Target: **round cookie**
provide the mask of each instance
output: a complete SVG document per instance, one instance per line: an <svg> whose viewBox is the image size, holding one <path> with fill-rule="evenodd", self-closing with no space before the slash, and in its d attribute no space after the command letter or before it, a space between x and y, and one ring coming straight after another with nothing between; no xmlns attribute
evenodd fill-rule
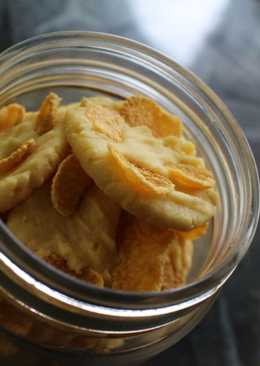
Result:
<svg viewBox="0 0 260 366"><path fill-rule="evenodd" d="M50 190L52 185L48 182L41 187L37 189L31 194L29 198L10 211L7 220L7 225L16 237L20 240L34 252L41 257L52 263L59 261L59 265L64 262L68 270L76 274L80 275L85 272L86 268L102 273L109 269L115 258L116 252L116 248L115 239L120 212L120 208L106 196L94 185L87 190L84 194L77 210L68 217L63 216L59 214L52 204Z"/></svg>
<svg viewBox="0 0 260 366"><path fill-rule="evenodd" d="M194 149L187 148L191 143L182 136L167 135L164 128L163 137L159 135L158 128L155 136L150 123L143 122L138 126L135 118L135 125L131 126L117 110L104 106L97 106L90 102L84 107L68 111L65 120L65 133L74 153L80 161L82 167L102 191L130 213L155 225L161 227L185 230L190 230L207 222L215 213L218 197L215 187L215 181L210 171L206 169L203 160L194 155Z"/></svg>

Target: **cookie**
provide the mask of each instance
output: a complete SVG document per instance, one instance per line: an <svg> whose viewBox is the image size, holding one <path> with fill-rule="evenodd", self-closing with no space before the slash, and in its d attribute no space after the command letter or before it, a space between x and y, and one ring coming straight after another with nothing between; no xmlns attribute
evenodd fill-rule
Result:
<svg viewBox="0 0 260 366"><path fill-rule="evenodd" d="M75 103L64 106L60 106L60 99L55 93L50 93L43 101L38 112L26 112L24 107L15 103L11 104L0 109L0 213L6 212L27 197L33 189L41 185L49 176L53 174L58 164L68 154L68 146L63 131L63 123L64 117L68 109L79 107L80 103ZM111 99L104 97L91 97L82 99L83 105L88 99L97 104L111 104Z"/></svg>
<svg viewBox="0 0 260 366"><path fill-rule="evenodd" d="M158 291L178 287L185 284L192 263L193 245L192 241L178 237L174 231L160 230L148 224L138 221L136 218L128 216L122 224L118 242L119 258L117 263L112 273L112 288L127 291Z"/></svg>
<svg viewBox="0 0 260 366"><path fill-rule="evenodd" d="M116 254L116 249L115 238L117 229L118 219L120 211L119 207L115 204L96 187L92 185L85 193L77 210L70 217L65 217L59 214L52 204L51 199L50 187L51 183L48 182L33 192L30 197L15 208L11 210L7 218L7 225L14 234L20 240L39 256L43 258L50 258L52 257L64 260L70 271L80 275L87 267L99 273L103 273L112 264Z"/></svg>
<svg viewBox="0 0 260 366"><path fill-rule="evenodd" d="M117 109L121 108L121 101L116 100L118 99L109 98L111 97L100 96L96 95L98 96L83 97L80 102L79 106L82 107L86 107L89 103L89 102L93 104L99 105L110 108Z"/></svg>
<svg viewBox="0 0 260 366"><path fill-rule="evenodd" d="M179 137L180 141L176 141L179 131L175 135L169 135L165 132L152 131L152 124L133 126L115 109L89 103L86 107L78 108L67 112L65 120L65 130L67 138L82 167L102 191L116 202L124 209L141 220L145 220L160 227L184 230L190 230L207 222L215 214L218 197L215 187L215 180L211 172L206 168L203 160L195 155L190 148L185 153L185 140L183 136ZM158 136L163 133L164 137Z"/></svg>
<svg viewBox="0 0 260 366"><path fill-rule="evenodd" d="M65 112L59 114L56 109L52 109L52 113L48 113L49 119L47 122L47 117L41 121L41 120L42 112L26 113L22 121L7 128L0 132L0 212L2 213L14 207L20 202L28 197L34 189L42 185L54 172L60 161L67 155L69 147L65 137L63 124ZM48 106L49 95L43 103L45 107ZM42 130L40 127L41 122L43 126Z"/></svg>
<svg viewBox="0 0 260 366"><path fill-rule="evenodd" d="M61 257L59 257L55 255L51 255L43 259L45 260L45 261L55 267L61 271L73 276L83 281L85 281L94 285L98 287L104 287L104 276L91 268L83 268L80 272L76 272L70 269L68 265L66 260Z"/></svg>

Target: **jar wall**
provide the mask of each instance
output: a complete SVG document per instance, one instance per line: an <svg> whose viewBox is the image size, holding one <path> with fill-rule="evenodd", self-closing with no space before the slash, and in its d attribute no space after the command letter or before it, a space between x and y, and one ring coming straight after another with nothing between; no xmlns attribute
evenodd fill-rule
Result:
<svg viewBox="0 0 260 366"><path fill-rule="evenodd" d="M26 312L21 304L27 300L21 297L7 300L8 289L2 281L1 286L5 295L0 304L0 324L3 329L0 339L0 349L5 349L1 356L5 362L29 358L25 365L33 364L40 353L42 359L57 359L57 366L66 353L67 363L80 359L82 364L102 365L142 362L175 343L194 327L205 314L223 284L235 268L247 249L253 237L258 217L258 180L253 158L241 131L233 123L232 117L218 99L199 81L165 57L141 45L115 37L82 33L66 33L36 39L5 52L0 58L0 106L15 101L23 104L29 109L37 109L43 97L50 91L58 93L65 103L77 101L82 97L98 93L120 98L139 93L146 95L154 99L171 112L177 114L183 119L186 129L186 134L196 141L199 152L205 159L216 175L221 196L221 206L205 238L197 242L193 267L187 288L165 293L134 298L127 303L113 295L113 304L107 300L107 293L96 290L96 297L87 298L88 290L86 285L83 300L98 307L104 318L112 312L113 327L109 331L97 332L90 331L87 326L77 327L72 322L72 314L76 313L75 304L80 296L64 285L65 281L58 283L43 263L34 268L35 260L9 235L8 242L5 235L0 236L0 245L4 253L0 260L0 269L8 277L12 273L12 280L36 298L27 305ZM152 325L149 330L142 326L141 317L125 319L135 330L122 335L122 326L124 319L120 318L124 310L139 313L151 312ZM44 314L44 308L39 309L37 299L46 302L46 310L53 295L48 289L54 289L60 298L52 304L55 310L50 319L50 313ZM15 275L7 264L10 258L28 277ZM5 347L1 346L6 340L6 331L22 340L9 337ZM62 313L68 313L61 321L56 314L63 305ZM70 295L73 301L64 305L61 300ZM248 159L241 159L241 148ZM35 285L32 292L32 278Z"/></svg>
<svg viewBox="0 0 260 366"><path fill-rule="evenodd" d="M71 365L72 360L80 366L84 366L91 362L91 365L99 366L106 365L138 365L178 342L182 338L191 331L206 313L214 301L212 299L190 313L158 329L143 334L124 337L115 337L106 335L95 337L91 334L68 331L39 320L35 315L23 311L7 301L2 296L0 304L0 360L5 366L17 364L27 366L31 365L36 366L46 365L46 361L51 366L56 366L60 361L62 365Z"/></svg>

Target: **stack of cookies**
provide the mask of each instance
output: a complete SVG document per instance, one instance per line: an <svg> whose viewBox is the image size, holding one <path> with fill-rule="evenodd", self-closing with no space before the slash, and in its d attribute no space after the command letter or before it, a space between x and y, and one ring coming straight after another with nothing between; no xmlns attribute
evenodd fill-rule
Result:
<svg viewBox="0 0 260 366"><path fill-rule="evenodd" d="M52 265L61 270L97 286L130 291L159 291L184 285L191 267L194 247L193 241L205 234L209 222L215 214L218 201L218 195L213 174L205 165L203 159L197 156L195 144L185 137L184 126L179 118L168 113L153 101L143 96L133 96L121 101L103 97L84 98L78 103L61 106L61 99L51 92L43 101L38 112L28 112L20 104L11 104L0 109L0 212L10 230L35 253Z"/></svg>

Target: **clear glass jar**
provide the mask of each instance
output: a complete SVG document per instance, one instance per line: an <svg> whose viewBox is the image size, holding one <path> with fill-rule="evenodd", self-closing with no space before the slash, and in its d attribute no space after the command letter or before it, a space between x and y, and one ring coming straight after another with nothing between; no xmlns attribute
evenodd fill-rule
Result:
<svg viewBox="0 0 260 366"><path fill-rule="evenodd" d="M1 222L0 227L0 265L1 287L0 316L0 352L5 365L11 364L30 365L45 363L56 365L74 362L84 365L91 361L91 365L133 364L142 362L175 343L192 329L205 314L224 283L234 270L246 252L253 238L258 221L259 207L259 184L255 162L245 136L234 119L221 100L200 80L165 56L141 44L112 35L83 32L64 32L44 35L23 42L9 49L0 55L0 106L13 101L17 101L26 105L28 109L38 107L41 100L50 91L58 92L65 103L76 101L82 96L101 94L119 98L138 93L146 95L156 100L168 110L180 116L185 123L187 135L196 141L199 152L215 172L221 197L221 204L207 236L196 243L194 263L187 286L159 293L129 293L96 288L60 272L33 255L23 244L17 241Z"/></svg>

